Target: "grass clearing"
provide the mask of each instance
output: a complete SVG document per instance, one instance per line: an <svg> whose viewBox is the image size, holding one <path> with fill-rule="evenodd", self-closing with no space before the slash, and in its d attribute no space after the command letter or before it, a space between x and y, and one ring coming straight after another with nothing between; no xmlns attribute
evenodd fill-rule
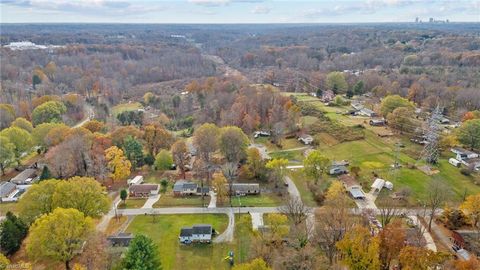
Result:
<svg viewBox="0 0 480 270"><path fill-rule="evenodd" d="M201 196L194 196L176 197L174 196L172 191L171 190L161 194L160 198L154 205L154 207L184 207L182 206L191 207L202 207L202 200ZM210 197L208 196L204 196L204 201L205 205L209 205Z"/></svg>
<svg viewBox="0 0 480 270"><path fill-rule="evenodd" d="M136 208L140 208L144 205L147 200L146 198L129 198L124 202L120 202L118 206L118 209L123 209Z"/></svg>
<svg viewBox="0 0 480 270"><path fill-rule="evenodd" d="M249 257L250 251L250 245L252 237L250 215L241 215L236 217L235 239L233 243L223 243L201 244L183 245L178 242L178 237L181 227L202 223L207 224L211 224L216 231L221 233L226 229L228 222L228 216L221 214L202 214L200 215L160 215L156 217L156 222L149 216L136 216L126 231L136 234L141 233L147 235L157 244L163 269L205 269L231 269L228 263L224 258L228 256L229 251L234 251L236 262L246 261Z"/></svg>
<svg viewBox="0 0 480 270"><path fill-rule="evenodd" d="M107 235L107 236L116 234L122 225L127 221L128 217L126 216L119 216L118 219L114 217L110 219L109 223L105 231L105 235Z"/></svg>
<svg viewBox="0 0 480 270"><path fill-rule="evenodd" d="M308 183L312 181L307 178L306 178L301 170L290 170L289 175L292 180L295 184L300 193L301 198L304 203L309 206L317 206L313 193L309 190Z"/></svg>
<svg viewBox="0 0 480 270"><path fill-rule="evenodd" d="M133 111L138 109L142 109L144 107L138 102L130 102L132 103L127 103L119 104L111 108L112 115L116 117L119 114L125 111Z"/></svg>

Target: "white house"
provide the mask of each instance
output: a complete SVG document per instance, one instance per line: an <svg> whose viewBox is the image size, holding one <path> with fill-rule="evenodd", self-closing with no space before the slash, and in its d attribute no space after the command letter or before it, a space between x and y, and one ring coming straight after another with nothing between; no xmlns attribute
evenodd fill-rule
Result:
<svg viewBox="0 0 480 270"><path fill-rule="evenodd" d="M144 180L143 176L139 175L138 175L133 178L134 179L129 179L127 182L129 186L133 185L137 185L142 184Z"/></svg>
<svg viewBox="0 0 480 270"><path fill-rule="evenodd" d="M212 239L213 231L212 226L208 224L197 224L190 227L183 227L180 232L179 239L180 243L183 243L188 244L194 242L206 243L210 243Z"/></svg>

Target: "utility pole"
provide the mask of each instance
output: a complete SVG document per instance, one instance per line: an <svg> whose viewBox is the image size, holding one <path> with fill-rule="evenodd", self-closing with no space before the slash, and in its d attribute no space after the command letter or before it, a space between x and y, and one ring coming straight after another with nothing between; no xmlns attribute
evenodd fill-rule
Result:
<svg viewBox="0 0 480 270"><path fill-rule="evenodd" d="M439 136L439 123L442 117L442 113L443 109L438 105L432 113L427 122L427 129L425 133L425 137L426 143L422 151L421 155L421 159L425 160L428 164L434 164L437 162L439 154L438 144Z"/></svg>

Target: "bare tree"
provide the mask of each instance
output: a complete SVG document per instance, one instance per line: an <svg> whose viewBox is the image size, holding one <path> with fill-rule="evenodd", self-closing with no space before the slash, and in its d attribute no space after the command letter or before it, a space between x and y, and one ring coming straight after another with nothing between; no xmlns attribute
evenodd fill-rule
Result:
<svg viewBox="0 0 480 270"><path fill-rule="evenodd" d="M317 216L316 235L317 243L319 246L325 253L330 263L333 264L336 260L337 252L336 243L343 238L344 234L354 225L349 206L349 202L347 196L342 194L342 196L336 198L325 202L325 206L318 212Z"/></svg>
<svg viewBox="0 0 480 270"><path fill-rule="evenodd" d="M429 188L427 200L427 204L430 212L429 215L428 231L431 232L431 226L435 216L438 209L440 209L446 200L448 198L449 194L448 190L444 184L440 182L436 179L435 179L430 183Z"/></svg>
<svg viewBox="0 0 480 270"><path fill-rule="evenodd" d="M228 162L222 166L222 172L227 180L228 180L229 188L229 201L231 206L232 204L232 198L233 192L232 188L233 184L233 180L235 179L237 172L237 167L236 163Z"/></svg>
<svg viewBox="0 0 480 270"><path fill-rule="evenodd" d="M284 214L296 225L298 225L304 222L308 217L308 215L312 213L312 209L304 204L301 199L302 198L296 197L290 197L285 205L278 208L280 212Z"/></svg>
<svg viewBox="0 0 480 270"><path fill-rule="evenodd" d="M400 216L405 213L404 212L393 199L389 198L382 200L380 204L382 206L378 207L378 208L380 216L380 220L382 227L384 227L388 225L392 220L395 216Z"/></svg>

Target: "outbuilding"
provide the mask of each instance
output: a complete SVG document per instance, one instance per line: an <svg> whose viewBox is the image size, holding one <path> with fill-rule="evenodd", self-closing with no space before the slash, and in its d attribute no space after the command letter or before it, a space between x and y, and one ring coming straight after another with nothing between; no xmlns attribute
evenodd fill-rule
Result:
<svg viewBox="0 0 480 270"><path fill-rule="evenodd" d="M138 185L131 185L129 188L129 196L132 197L148 197L151 195L155 195L159 193L159 185L157 184L140 184Z"/></svg>

